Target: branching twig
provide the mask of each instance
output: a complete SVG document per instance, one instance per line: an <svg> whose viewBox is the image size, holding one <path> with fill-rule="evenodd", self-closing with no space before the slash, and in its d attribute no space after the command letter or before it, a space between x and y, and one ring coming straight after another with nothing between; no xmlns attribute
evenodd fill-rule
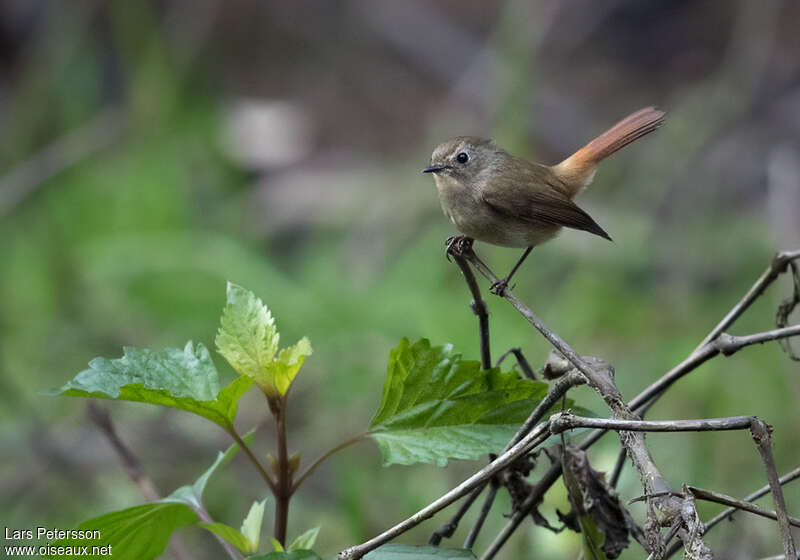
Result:
<svg viewBox="0 0 800 560"><path fill-rule="evenodd" d="M724 494L691 486L687 486L688 489L695 498L728 506L774 520L778 520L778 514L774 511L767 511L752 503L745 500L740 500ZM791 525L796 527L800 527L800 519L787 516L787 525Z"/></svg>
<svg viewBox="0 0 800 560"><path fill-rule="evenodd" d="M472 490L486 481L520 457L545 441L550 434L546 422L538 426L510 449L488 465L470 477L453 489L407 519L368 541L362 544L351 547L339 553L338 560L355 560L415 526L468 493Z"/></svg>
<svg viewBox="0 0 800 560"><path fill-rule="evenodd" d="M461 520L466 513L485 487L484 483L473 489L462 503L454 516L451 518L431 535L428 544L432 546L438 546L441 542L442 538L451 538L455 532Z"/></svg>
<svg viewBox="0 0 800 560"><path fill-rule="evenodd" d="M787 251L778 253L767 268L743 297L709 333L701 342L695 350L696 352L716 338L733 324L749 307L782 273L786 272L789 262L800 259L800 250L795 251Z"/></svg>

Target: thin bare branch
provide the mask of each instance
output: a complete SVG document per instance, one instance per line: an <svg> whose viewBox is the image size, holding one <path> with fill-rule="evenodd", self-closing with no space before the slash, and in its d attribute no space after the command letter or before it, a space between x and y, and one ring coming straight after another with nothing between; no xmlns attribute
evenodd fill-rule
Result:
<svg viewBox="0 0 800 560"><path fill-rule="evenodd" d="M446 507L489 479L498 472L508 466L518 458L546 440L550 436L546 422L539 425L524 438L485 467L439 498L407 519L364 543L346 549L338 554L339 560L354 560L362 557L369 552L429 518L442 509Z"/></svg>
<svg viewBox="0 0 800 560"><path fill-rule="evenodd" d="M711 419L658 421L626 420L582 417L574 415L569 412L560 412L551 416L549 421L551 432L555 434L563 431L582 427L597 428L620 431L663 432L712 431L740 430L750 428L755 418L750 416L739 416Z"/></svg>
<svg viewBox="0 0 800 560"><path fill-rule="evenodd" d="M729 507L721 512L706 523L705 524L706 534L715 526L722 521L731 517L740 508L736 507ZM767 484L754 492L744 497L741 501L746 502L752 502L762 497L771 491L771 486ZM787 484L799 478L800 478L800 466L794 470L790 471L779 478L779 483L783 485ZM670 557L680 550L680 543L676 543L669 548L664 557L666 559Z"/></svg>
<svg viewBox="0 0 800 560"><path fill-rule="evenodd" d="M782 489L776 469L771 447L771 427L761 420L755 419L750 429L753 439L757 446L765 467L767 477L772 493L785 556L791 558L797 557L797 552L790 528L790 521L787 511Z"/></svg>
<svg viewBox="0 0 800 560"><path fill-rule="evenodd" d="M795 260L800 259L800 250L786 251L778 253L767 268L743 297L709 333L701 342L693 353L697 352L707 344L715 339L735 322L749 307L775 280L781 274L786 272L788 263Z"/></svg>
<svg viewBox="0 0 800 560"><path fill-rule="evenodd" d="M461 270L473 298L470 305L474 314L478 317L482 369L487 370L491 368L491 358L489 332L488 311L486 303L483 299L473 272L462 254L465 249L470 246L472 241L463 237L448 238L446 251L447 257L452 257Z"/></svg>
<svg viewBox="0 0 800 560"><path fill-rule="evenodd" d="M443 538L451 538L455 532L461 520L466 513L477 498L485 488L485 484L481 484L472 491L462 503L454 516L451 518L431 535L428 544L432 546L438 546Z"/></svg>
<svg viewBox="0 0 800 560"><path fill-rule="evenodd" d="M91 422L97 426L106 438L116 453L124 469L134 484L138 487L146 502L154 502L160 499L161 497L153 481L143 470L139 459L133 452L121 439L116 431L109 412L91 399L87 405L87 414ZM191 556L182 538L178 535L173 535L170 540L169 547L177 560L189 560ZM227 543L222 539L218 539L224 548ZM238 557L232 556L234 560Z"/></svg>
<svg viewBox="0 0 800 560"><path fill-rule="evenodd" d="M717 503L748 512L770 519L777 520L779 515L774 511L765 510L754 504L744 500L740 500L720 493L691 486L686 486L695 498L703 500ZM800 527L800 519L787 516L787 526L791 525L796 527Z"/></svg>
<svg viewBox="0 0 800 560"><path fill-rule="evenodd" d="M471 550L490 511L498 491L499 487L495 477L490 480L489 487L489 491L486 496L476 521L466 537L464 544L464 548Z"/></svg>

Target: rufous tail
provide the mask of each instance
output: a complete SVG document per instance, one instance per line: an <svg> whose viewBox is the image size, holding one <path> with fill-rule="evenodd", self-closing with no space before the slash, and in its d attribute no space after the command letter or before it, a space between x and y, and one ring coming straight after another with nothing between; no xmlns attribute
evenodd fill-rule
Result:
<svg viewBox="0 0 800 560"><path fill-rule="evenodd" d="M575 194L590 183L594 175L597 164L625 146L657 129L664 121L665 113L653 107L647 107L635 112L621 120L605 132L590 142L553 168L556 173L571 189L571 195Z"/></svg>

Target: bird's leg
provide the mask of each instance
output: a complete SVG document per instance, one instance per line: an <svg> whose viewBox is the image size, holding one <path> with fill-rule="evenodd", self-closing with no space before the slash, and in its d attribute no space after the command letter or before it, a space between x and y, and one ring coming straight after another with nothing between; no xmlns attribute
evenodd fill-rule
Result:
<svg viewBox="0 0 800 560"><path fill-rule="evenodd" d="M492 284L490 291L494 294L503 297L509 282L520 266L529 255L533 248L532 245L526 249L521 257L514 266L508 275L503 279Z"/></svg>
<svg viewBox="0 0 800 560"><path fill-rule="evenodd" d="M458 255L462 256L469 250L471 250L474 241L472 238L465 236L451 236L445 241L446 251L446 259L450 260L451 255Z"/></svg>

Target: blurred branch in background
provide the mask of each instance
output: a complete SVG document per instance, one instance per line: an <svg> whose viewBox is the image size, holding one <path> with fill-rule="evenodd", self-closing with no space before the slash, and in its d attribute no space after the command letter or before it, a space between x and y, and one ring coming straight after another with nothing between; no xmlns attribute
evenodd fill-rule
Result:
<svg viewBox="0 0 800 560"><path fill-rule="evenodd" d="M0 219L12 212L16 206L20 204L48 181L63 171L109 147L120 139L125 128L126 118L124 110L117 108L109 108L99 112L91 121L59 138L0 178Z"/></svg>

